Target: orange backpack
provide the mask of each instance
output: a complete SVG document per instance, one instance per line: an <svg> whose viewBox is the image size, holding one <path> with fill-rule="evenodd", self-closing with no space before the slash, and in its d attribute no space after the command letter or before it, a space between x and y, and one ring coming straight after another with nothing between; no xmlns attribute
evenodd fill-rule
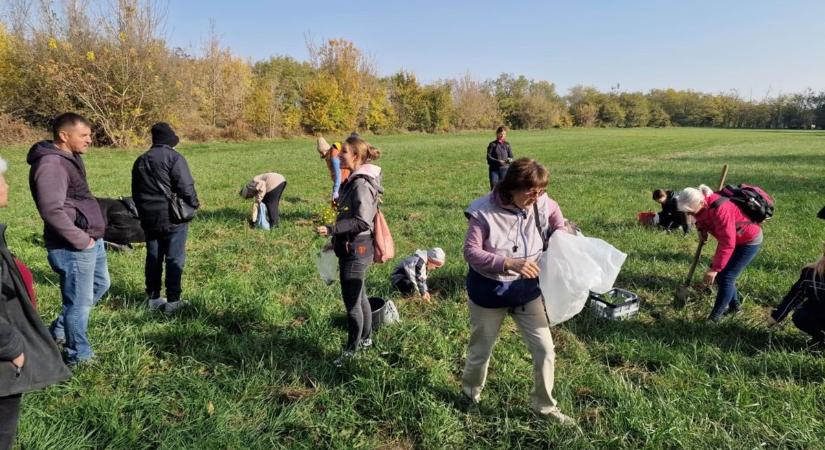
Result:
<svg viewBox="0 0 825 450"><path fill-rule="evenodd" d="M373 234L374 240L374 254L373 263L383 263L394 258L394 242L386 220L382 212L379 207L376 212L374 220L374 230Z"/></svg>

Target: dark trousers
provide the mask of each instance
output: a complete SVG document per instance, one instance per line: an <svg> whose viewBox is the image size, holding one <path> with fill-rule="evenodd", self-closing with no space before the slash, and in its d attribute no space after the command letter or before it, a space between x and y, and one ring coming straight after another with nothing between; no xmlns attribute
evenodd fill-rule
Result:
<svg viewBox="0 0 825 450"><path fill-rule="evenodd" d="M417 286L413 282L406 278L402 278L397 281L393 285L401 294L405 295L411 295L417 290Z"/></svg>
<svg viewBox="0 0 825 450"><path fill-rule="evenodd" d="M7 450L12 448L16 433L19 416L20 406L22 395L17 394L12 396L0 397L0 450Z"/></svg>
<svg viewBox="0 0 825 450"><path fill-rule="evenodd" d="M264 196L262 200L266 207L269 221L271 227L277 227L279 223L279 204L287 183L285 181Z"/></svg>
<svg viewBox="0 0 825 450"><path fill-rule="evenodd" d="M495 186L497 184L503 179L507 172L508 169L507 165L503 167L494 168L489 166L489 174L490 190L492 190Z"/></svg>
<svg viewBox="0 0 825 450"><path fill-rule="evenodd" d="M147 241L147 251L145 269L146 293L151 298L156 298L160 296L164 262L166 266L165 288L168 301L176 301L180 300L182 290L181 281L185 263L185 246L188 234L188 224L183 224L174 231L166 233L146 233Z"/></svg>
<svg viewBox="0 0 825 450"><path fill-rule="evenodd" d="M761 248L761 244L755 245L742 245L736 246L732 255L723 270L718 273L715 280L718 288L715 305L710 315L710 319L718 319L727 312L733 312L740 309L741 304L737 288L735 283L737 278L744 270L757 254Z"/></svg>
<svg viewBox="0 0 825 450"><path fill-rule="evenodd" d="M815 340L820 342L825 341L825 308L819 306L814 302L809 300L797 309L793 315L792 320L798 329L808 334Z"/></svg>
<svg viewBox="0 0 825 450"><path fill-rule="evenodd" d="M343 301L347 312L348 336L346 350L354 351L358 349L362 340L369 338L372 330L372 311L366 294L365 283L366 273L373 259L373 244L371 236L364 239L360 239L352 243L347 254L339 258L339 271Z"/></svg>

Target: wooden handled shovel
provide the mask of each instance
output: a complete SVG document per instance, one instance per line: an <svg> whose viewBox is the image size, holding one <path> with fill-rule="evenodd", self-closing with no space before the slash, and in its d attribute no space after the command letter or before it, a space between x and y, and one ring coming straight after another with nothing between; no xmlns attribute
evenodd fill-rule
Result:
<svg viewBox="0 0 825 450"><path fill-rule="evenodd" d="M678 288L675 293L674 306L681 308L684 307L688 300L690 292L690 285L700 258L705 241L700 241L698 246L695 252L694 257L687 276L683 285ZM728 171L728 166L726 163L723 167L717 191L722 189L724 186Z"/></svg>

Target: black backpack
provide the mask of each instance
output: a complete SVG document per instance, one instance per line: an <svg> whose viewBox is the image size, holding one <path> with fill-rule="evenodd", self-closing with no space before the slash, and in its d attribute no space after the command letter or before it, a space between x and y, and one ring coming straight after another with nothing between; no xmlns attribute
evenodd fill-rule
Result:
<svg viewBox="0 0 825 450"><path fill-rule="evenodd" d="M757 186L745 184L740 184L736 187L727 185L717 193L722 197L714 202L711 207L716 207L723 202L730 200L754 223L758 224L770 219L774 214L774 202L771 196L761 188Z"/></svg>

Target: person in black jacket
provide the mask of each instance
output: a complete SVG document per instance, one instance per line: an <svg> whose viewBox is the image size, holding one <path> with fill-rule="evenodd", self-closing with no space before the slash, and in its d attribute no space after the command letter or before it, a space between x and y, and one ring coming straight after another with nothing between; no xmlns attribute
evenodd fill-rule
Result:
<svg viewBox="0 0 825 450"><path fill-rule="evenodd" d="M681 227L685 234L689 234L690 228L687 216L684 212L679 211L677 205L677 194L671 190L655 189L652 194L653 200L662 205L662 210L657 215L654 221L659 227L669 231Z"/></svg>
<svg viewBox="0 0 825 450"><path fill-rule="evenodd" d="M816 263L805 266L802 270L800 277L785 296L782 302L769 316L767 320L769 327L773 327L786 318L790 312L795 311L792 318L794 324L802 331L810 335L814 343L825 343L825 254L823 254Z"/></svg>
<svg viewBox="0 0 825 450"><path fill-rule="evenodd" d="M514 159L512 149L509 143L505 140L508 129L501 125L496 131L496 139L488 144L487 151L487 160L489 171L489 175L490 189L492 190L499 181L504 178L508 168Z"/></svg>
<svg viewBox="0 0 825 450"><path fill-rule="evenodd" d="M169 124L161 122L151 126L152 147L135 161L132 171L132 194L146 239L147 251L145 270L146 290L149 308L170 314L184 304L181 300L182 287L181 282L185 261L185 248L188 232L188 223L177 223L170 215L170 199L165 192L180 198L189 205L196 209L200 206L191 173L186 160L174 147L178 144L179 139ZM167 298L161 297L161 282L164 260L166 264L165 286Z"/></svg>
<svg viewBox="0 0 825 450"><path fill-rule="evenodd" d="M0 279L2 286L0 293L0 450L12 449L18 422L22 394L48 386L68 379L72 374L62 361L59 349L33 307L30 291L18 266L26 268L23 264L16 260L7 248L5 240L5 225L0 225ZM5 180L6 162L0 158L0 207L6 207L8 200L8 186Z"/></svg>

